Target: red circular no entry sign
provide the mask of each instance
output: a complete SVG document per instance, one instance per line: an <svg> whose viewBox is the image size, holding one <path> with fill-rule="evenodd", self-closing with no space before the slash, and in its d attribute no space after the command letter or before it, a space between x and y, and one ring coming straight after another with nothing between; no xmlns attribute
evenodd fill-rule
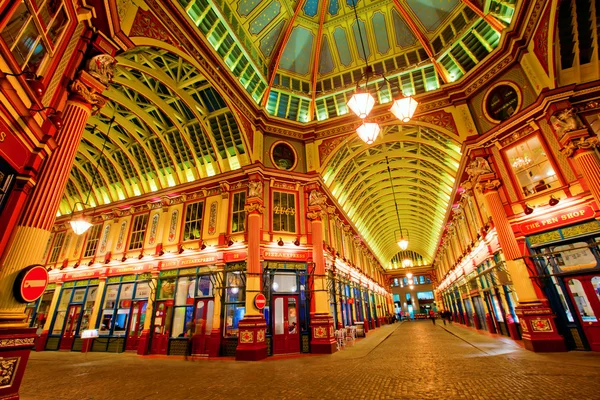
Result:
<svg viewBox="0 0 600 400"><path fill-rule="evenodd" d="M43 295L48 283L49 278L47 270L41 265L31 265L20 272L15 281L13 288L14 295L17 300L24 303L33 302Z"/></svg>
<svg viewBox="0 0 600 400"><path fill-rule="evenodd" d="M266 297L261 293L260 293L255 296L254 303L255 307L260 310L264 309L264 308L266 304Z"/></svg>

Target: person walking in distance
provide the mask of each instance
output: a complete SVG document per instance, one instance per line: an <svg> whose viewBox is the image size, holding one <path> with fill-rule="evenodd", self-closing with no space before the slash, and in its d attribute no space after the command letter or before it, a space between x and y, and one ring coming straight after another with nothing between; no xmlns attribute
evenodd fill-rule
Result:
<svg viewBox="0 0 600 400"><path fill-rule="evenodd" d="M437 324L435 322L435 313L432 308L429 312L429 316L432 321L433 325Z"/></svg>
<svg viewBox="0 0 600 400"><path fill-rule="evenodd" d="M441 312L440 315L443 321L443 324L446 325L446 321L447 311L445 310Z"/></svg>
<svg viewBox="0 0 600 400"><path fill-rule="evenodd" d="M187 361L188 357L192 355L193 345L193 338L195 331L195 325L192 319L187 323L186 328L186 330L185 335L187 340L187 344L186 351L184 359Z"/></svg>

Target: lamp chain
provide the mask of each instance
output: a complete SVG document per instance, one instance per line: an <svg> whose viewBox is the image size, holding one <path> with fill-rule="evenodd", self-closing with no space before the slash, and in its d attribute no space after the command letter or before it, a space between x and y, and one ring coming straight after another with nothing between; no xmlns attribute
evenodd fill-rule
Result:
<svg viewBox="0 0 600 400"><path fill-rule="evenodd" d="M100 156L96 164L93 175L92 176L92 180L88 192L84 205L89 205L89 199L97 177L100 165L100 160L103 158L106 145L111 128L114 121L115 117L113 116L110 121L106 135L104 135L104 139L102 147ZM92 133L96 130L96 125L94 125Z"/></svg>
<svg viewBox="0 0 600 400"><path fill-rule="evenodd" d="M393 183L392 179L391 172L389 165L389 160L387 156L386 155L386 159L387 169L390 181L392 191L394 200L398 224L400 231L401 239L403 236L399 214Z"/></svg>

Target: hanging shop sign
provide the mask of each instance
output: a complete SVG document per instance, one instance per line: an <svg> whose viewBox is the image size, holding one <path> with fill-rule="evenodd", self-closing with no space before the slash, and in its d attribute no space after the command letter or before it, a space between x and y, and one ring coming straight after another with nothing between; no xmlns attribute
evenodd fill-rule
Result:
<svg viewBox="0 0 600 400"><path fill-rule="evenodd" d="M264 309L264 308L266 305L266 298L262 293L258 293L255 297L254 300L254 304L257 309L260 310Z"/></svg>
<svg viewBox="0 0 600 400"><path fill-rule="evenodd" d="M589 219L594 218L595 213L589 205L584 205L582 206L572 207L558 212L542 215L534 219L529 220L520 224L520 229L523 234L527 235L532 233L554 229L563 226Z"/></svg>
<svg viewBox="0 0 600 400"><path fill-rule="evenodd" d="M20 272L14 282L13 291L14 296L20 303L27 303L35 301L42 296L48 284L49 276L46 268L39 264L37 265L32 265L27 267Z"/></svg>
<svg viewBox="0 0 600 400"><path fill-rule="evenodd" d="M228 252L223 255L224 261L227 263L240 261L241 260L245 260L247 256L247 252L243 251L236 251L234 252Z"/></svg>
<svg viewBox="0 0 600 400"><path fill-rule="evenodd" d="M9 127L2 121L0 121L0 155L11 164L13 168L20 171L26 164L31 154L31 153L20 141Z"/></svg>
<svg viewBox="0 0 600 400"><path fill-rule="evenodd" d="M126 274L146 272L151 270L158 264L155 262L149 263L129 265L125 266L113 267L109 268L108 275L121 275Z"/></svg>
<svg viewBox="0 0 600 400"><path fill-rule="evenodd" d="M264 250L263 255L264 259L277 260L308 260L308 252L297 252L277 250L277 251L268 250Z"/></svg>

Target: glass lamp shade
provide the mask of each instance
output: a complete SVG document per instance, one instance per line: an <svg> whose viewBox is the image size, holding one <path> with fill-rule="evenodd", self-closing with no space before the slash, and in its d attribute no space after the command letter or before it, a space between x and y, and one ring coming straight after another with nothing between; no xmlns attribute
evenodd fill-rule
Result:
<svg viewBox="0 0 600 400"><path fill-rule="evenodd" d="M412 266L412 261L409 259L404 259L403 262L404 267L408 267Z"/></svg>
<svg viewBox="0 0 600 400"><path fill-rule="evenodd" d="M409 272L409 273L406 274L406 276L409 280L410 279L413 277L413 274Z"/></svg>
<svg viewBox="0 0 600 400"><path fill-rule="evenodd" d="M80 235L86 232L92 225L93 224L88 221L82 216L74 218L70 222L70 224L73 230L76 235Z"/></svg>
<svg viewBox="0 0 600 400"><path fill-rule="evenodd" d="M402 240L398 241L398 245L401 249L402 250L406 250L408 246L408 240L402 238L400 239Z"/></svg>
<svg viewBox="0 0 600 400"><path fill-rule="evenodd" d="M409 96L394 101L390 110L399 120L406 123L410 121L414 114L419 103L411 97Z"/></svg>
<svg viewBox="0 0 600 400"><path fill-rule="evenodd" d="M372 144L376 139L380 131L380 126L376 123L370 123L364 122L356 131L361 139L367 144Z"/></svg>
<svg viewBox="0 0 600 400"><path fill-rule="evenodd" d="M367 92L356 92L351 98L348 102L347 105L358 117L362 119L366 118L372 109L375 103L375 101L371 94Z"/></svg>

